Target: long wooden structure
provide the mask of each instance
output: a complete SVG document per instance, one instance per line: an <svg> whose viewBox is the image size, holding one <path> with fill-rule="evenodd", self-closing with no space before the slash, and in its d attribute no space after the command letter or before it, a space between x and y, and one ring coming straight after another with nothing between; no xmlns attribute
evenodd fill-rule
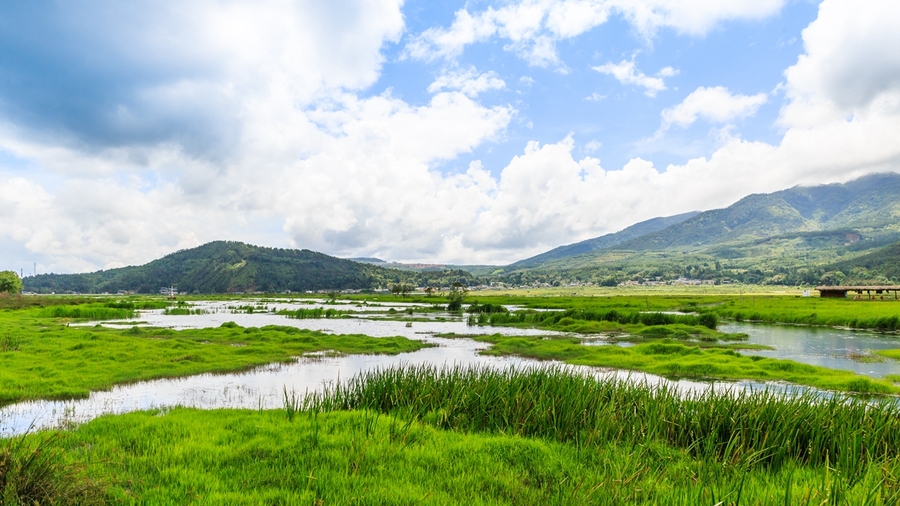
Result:
<svg viewBox="0 0 900 506"><path fill-rule="evenodd" d="M879 286L875 285L869 286L861 285L855 286L819 286L815 288L820 292L820 296L824 298L845 298L848 292L854 292L858 295L866 295L873 299L877 295L883 295L886 293L893 293L894 299L898 299L898 293L900 293L900 286L896 285Z"/></svg>

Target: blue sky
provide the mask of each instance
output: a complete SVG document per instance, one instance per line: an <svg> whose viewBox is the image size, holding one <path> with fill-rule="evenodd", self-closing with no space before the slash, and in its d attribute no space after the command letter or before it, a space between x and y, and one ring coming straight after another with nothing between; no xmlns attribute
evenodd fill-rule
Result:
<svg viewBox="0 0 900 506"><path fill-rule="evenodd" d="M611 232L653 217L726 206L750 193L774 191L799 184L822 184L900 168L900 35L893 25L900 16L898 3L885 0L858 5L846 0L725 0L713 3L688 0L521 0L455 2L267 0L118 2L76 1L13 1L0 4L0 269L76 272L142 263L170 252L223 238L268 246L307 248L339 256L376 256L395 261L504 264L565 244Z"/></svg>
<svg viewBox="0 0 900 506"><path fill-rule="evenodd" d="M554 142L572 133L581 153L596 156L611 167L622 167L634 156L649 159L661 170L671 163L682 164L689 158L708 155L716 148L716 125L701 121L689 127L672 129L659 139L653 139L660 126L660 110L675 106L699 86L724 86L734 93L749 95L773 92L784 79L782 73L804 52L800 32L816 18L818 3L809 0L787 3L778 13L761 19L737 20L720 23L702 38L678 33L674 28L661 29L649 40L619 15L582 36L557 44L560 60L556 65L534 66L506 49L501 39L468 46L455 65L496 72L508 86L480 96L484 104L513 104L518 117L507 127L503 143L488 143L441 166L441 171L465 170L471 160L480 160L497 175L528 141ZM409 103L422 104L430 98L427 88L447 62L441 60L424 62L402 57L408 38L386 48L387 63L380 78L369 92L382 94L387 88ZM677 68L678 74L665 80L668 89L648 98L641 87L624 85L611 76L598 73L591 67L630 59L649 75L665 67ZM431 2L409 2L404 6L409 34L416 34L435 26L450 27L457 9L486 7L484 2L448 2L439 9L430 9ZM737 134L746 139L777 143L782 132L775 124L781 100L772 100L735 125ZM593 140L602 147L592 149L588 144Z"/></svg>

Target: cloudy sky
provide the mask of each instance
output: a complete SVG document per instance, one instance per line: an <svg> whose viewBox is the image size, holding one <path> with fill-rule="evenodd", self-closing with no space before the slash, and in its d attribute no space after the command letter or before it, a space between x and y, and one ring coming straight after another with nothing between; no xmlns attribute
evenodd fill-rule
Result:
<svg viewBox="0 0 900 506"><path fill-rule="evenodd" d="M833 0L481 0L436 2L425 0L164 0L120 2L99 0L11 0L0 3L0 269L78 272L143 263L174 251L222 238L275 247L307 248L343 257L375 256L389 260L450 263L508 263L557 246L597 236L652 217L727 206L748 193L773 191L796 185L846 181L870 172L900 171L900 2Z"/></svg>

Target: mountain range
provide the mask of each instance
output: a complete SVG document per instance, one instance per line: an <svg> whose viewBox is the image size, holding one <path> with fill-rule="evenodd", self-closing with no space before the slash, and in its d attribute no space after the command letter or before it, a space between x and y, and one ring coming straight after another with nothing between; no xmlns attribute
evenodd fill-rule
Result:
<svg viewBox="0 0 900 506"><path fill-rule="evenodd" d="M813 283L825 273L868 251L900 240L900 174L886 173L867 176L846 183L815 186L798 186L773 193L749 195L726 208L650 220L629 227L619 232L560 247L508 266L504 270L504 277L514 282L554 279L558 281L596 281L609 278L632 279L688 277L706 279L731 279L744 282Z"/></svg>
<svg viewBox="0 0 900 506"><path fill-rule="evenodd" d="M772 193L749 195L727 208L655 218L632 225L620 231L554 249L506 266L445 266L430 264L397 264L374 258L342 259L311 251L260 247L221 240L171 254L147 264L82 274L44 274L23 279L25 290L42 293L54 292L113 293L122 290L148 294L172 285L187 293L267 292L385 288L394 285L447 286L455 282L470 285L477 282L500 281L514 284L584 282L611 284L629 281L660 281L684 278L724 282L787 284L836 284L846 281L900 282L900 173L875 174L842 184L796 187Z"/></svg>

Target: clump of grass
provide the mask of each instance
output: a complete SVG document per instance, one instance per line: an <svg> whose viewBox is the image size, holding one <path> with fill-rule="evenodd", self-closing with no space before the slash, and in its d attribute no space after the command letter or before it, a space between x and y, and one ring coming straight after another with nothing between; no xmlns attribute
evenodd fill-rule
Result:
<svg viewBox="0 0 900 506"><path fill-rule="evenodd" d="M167 315L178 316L199 315L208 314L208 311L200 308L195 309L188 307L171 307L164 310L163 314Z"/></svg>
<svg viewBox="0 0 900 506"><path fill-rule="evenodd" d="M326 309L320 308L305 309L302 308L294 310L283 310L276 313L291 319L306 319L329 318L340 318L351 313L348 311L343 311L330 308Z"/></svg>
<svg viewBox="0 0 900 506"><path fill-rule="evenodd" d="M12 337L7 332L0 340L0 352L5 352L18 351L20 347L20 339L16 337Z"/></svg>
<svg viewBox="0 0 900 506"><path fill-rule="evenodd" d="M285 385L283 388L283 398L284 402L283 407L286 417L289 421L293 421L301 407L301 400L295 390L288 391Z"/></svg>
<svg viewBox="0 0 900 506"><path fill-rule="evenodd" d="M60 434L47 434L31 436L27 435L14 438L0 439L0 504L9 505L41 505L45 504L60 505L83 505L104 504L105 487L101 483L85 474L84 466L67 462L61 449Z"/></svg>
<svg viewBox="0 0 900 506"><path fill-rule="evenodd" d="M778 468L790 462L813 466L828 465L852 476L871 463L886 460L900 452L900 409L894 402L869 402L838 396L825 398L809 392L787 398L766 390L742 395L712 391L685 395L670 387L639 384L613 379L600 380L561 368L541 368L501 371L482 368L439 369L428 366L408 366L383 369L358 375L347 383L335 385L322 394L305 398L305 409L327 410L366 409L417 417L440 428L476 432L493 432L561 441L581 446L611 443L633 445L665 444L685 450L695 458L712 459L740 466Z"/></svg>
<svg viewBox="0 0 900 506"><path fill-rule="evenodd" d="M124 319L132 318L134 315L134 309L108 307L101 305L86 305L75 306L50 306L41 309L38 314L39 317L59 318L66 318L86 320L101 320Z"/></svg>

